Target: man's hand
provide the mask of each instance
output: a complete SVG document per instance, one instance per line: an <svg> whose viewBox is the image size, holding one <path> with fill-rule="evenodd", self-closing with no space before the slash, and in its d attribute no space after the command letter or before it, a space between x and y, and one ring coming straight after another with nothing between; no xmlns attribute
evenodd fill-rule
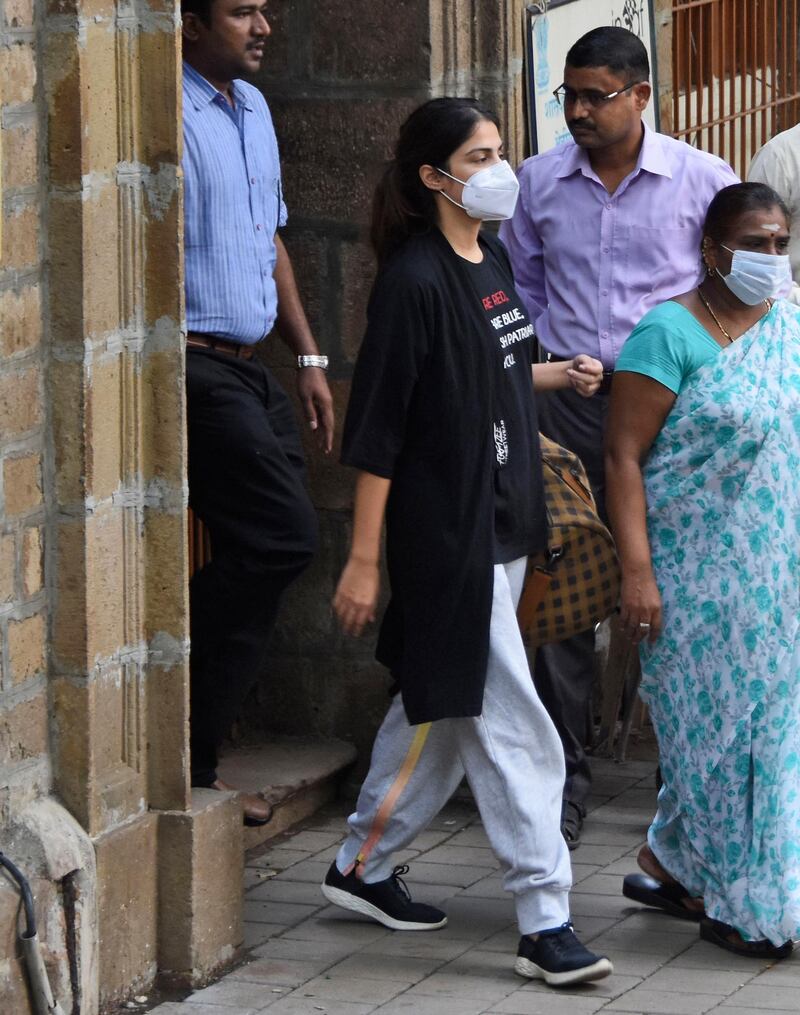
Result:
<svg viewBox="0 0 800 1015"><path fill-rule="evenodd" d="M304 417L310 427L314 431L320 449L326 454L330 453L333 445L334 423L333 400L327 382L324 369L316 367L304 367L298 370L297 387L302 406Z"/></svg>
<svg viewBox="0 0 800 1015"><path fill-rule="evenodd" d="M274 276L278 297L277 329L280 336L295 357L302 355L319 355L319 350L315 342L302 306L290 258L281 238L275 234L276 264ZM319 446L327 455L332 450L334 429L333 402L324 372L321 368L303 367L298 370L297 388L306 422L314 432Z"/></svg>
<svg viewBox="0 0 800 1015"><path fill-rule="evenodd" d="M571 385L576 392L585 397L591 397L600 387L603 377L603 367L600 361L585 354L580 354L574 358L567 372Z"/></svg>

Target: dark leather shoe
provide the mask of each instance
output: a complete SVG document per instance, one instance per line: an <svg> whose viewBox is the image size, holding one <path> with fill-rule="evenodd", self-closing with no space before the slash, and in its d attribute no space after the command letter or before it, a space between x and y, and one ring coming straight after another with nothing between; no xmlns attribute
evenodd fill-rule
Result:
<svg viewBox="0 0 800 1015"><path fill-rule="evenodd" d="M260 793L249 793L242 791L218 778L209 788L217 790L237 793L243 808L243 824L249 827L256 827L265 825L270 821L273 815L273 808Z"/></svg>
<svg viewBox="0 0 800 1015"><path fill-rule="evenodd" d="M570 801L564 801L561 825L561 832L567 844L569 850L573 851L579 847L581 840L581 830L583 825L584 815L584 811L581 806Z"/></svg>

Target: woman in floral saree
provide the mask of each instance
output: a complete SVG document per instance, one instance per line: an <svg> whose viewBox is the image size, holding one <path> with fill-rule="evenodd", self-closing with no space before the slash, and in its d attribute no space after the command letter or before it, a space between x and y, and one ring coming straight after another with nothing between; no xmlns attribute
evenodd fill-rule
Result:
<svg viewBox="0 0 800 1015"><path fill-rule="evenodd" d="M656 308L643 318L624 347L615 373L607 442L608 506L622 565L621 621L641 649L643 699L648 703L658 739L663 782L656 815L638 859L645 874L628 875L623 890L627 897L700 922L700 937L737 953L765 958L785 957L800 934L800 311L778 297L788 286L788 213L774 190L752 182L728 187L716 196L707 213L702 250L706 273L698 288Z"/></svg>

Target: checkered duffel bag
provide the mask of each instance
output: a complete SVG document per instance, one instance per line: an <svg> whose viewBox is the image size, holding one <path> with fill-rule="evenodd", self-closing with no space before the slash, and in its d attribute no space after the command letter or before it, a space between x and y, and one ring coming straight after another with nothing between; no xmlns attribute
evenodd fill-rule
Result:
<svg viewBox="0 0 800 1015"><path fill-rule="evenodd" d="M518 608L518 618L526 644L534 646L560 641L592 627L612 613L618 604L620 585L620 569L612 536L599 517L584 467L576 455L540 434L548 533L547 549L529 558L527 577Z"/></svg>

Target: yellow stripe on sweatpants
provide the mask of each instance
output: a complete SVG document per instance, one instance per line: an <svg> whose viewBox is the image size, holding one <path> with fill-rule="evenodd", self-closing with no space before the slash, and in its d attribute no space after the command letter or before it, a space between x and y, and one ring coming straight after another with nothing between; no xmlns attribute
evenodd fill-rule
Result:
<svg viewBox="0 0 800 1015"><path fill-rule="evenodd" d="M407 785L420 757L432 724L430 722L419 725L397 776L385 796L377 812L366 841L356 857L354 863L343 873L347 875L355 868L358 875L358 868L363 867L372 851L384 832L389 818L403 790Z"/></svg>

